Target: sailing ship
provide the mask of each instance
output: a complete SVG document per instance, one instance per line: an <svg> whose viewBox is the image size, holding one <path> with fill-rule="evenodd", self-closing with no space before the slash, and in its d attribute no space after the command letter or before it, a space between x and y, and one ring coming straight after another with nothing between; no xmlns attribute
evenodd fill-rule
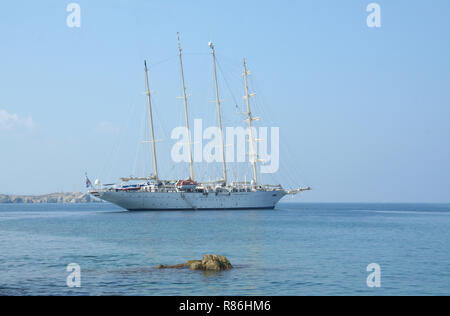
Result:
<svg viewBox="0 0 450 316"><path fill-rule="evenodd" d="M99 182L88 191L91 195L131 211L144 210L231 210L254 209L273 209L282 198L287 195L293 195L312 189L309 187L286 190L280 185L263 184L259 182L258 175L256 141L253 134L253 122L257 119L252 116L250 99L254 94L249 94L248 79L248 72L245 57L243 61L243 74L244 78L247 122L249 129L249 159L252 169L253 177L252 181L234 182L228 182L225 154L225 149L221 115L221 104L219 96L219 90L216 67L216 59L215 48L212 42L208 43L212 57L214 74L216 102L219 128L222 148L222 179L211 182L197 182L195 178L190 136L187 95L185 86L182 51L178 35L178 52L184 105L186 132L187 130L189 165L190 173L188 179L166 180L160 178L158 170L150 88L149 89L148 70L146 60L144 64L146 89L154 172L150 177L135 177L121 178L122 184L99 188ZM140 182L135 184L129 184L133 182Z"/></svg>

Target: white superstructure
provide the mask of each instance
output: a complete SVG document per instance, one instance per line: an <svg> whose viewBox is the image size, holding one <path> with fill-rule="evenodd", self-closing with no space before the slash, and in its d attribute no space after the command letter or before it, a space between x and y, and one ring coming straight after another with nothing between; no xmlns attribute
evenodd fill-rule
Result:
<svg viewBox="0 0 450 316"><path fill-rule="evenodd" d="M245 91L247 123L249 127L249 155L253 173L253 179L249 182L236 182L228 183L224 141L221 114L221 107L216 69L216 58L214 45L209 41L213 63L217 111L222 148L223 178L214 182L204 183L195 181L188 113L188 104L185 86L181 45L178 36L178 47L182 88L185 114L185 121L188 134L188 149L190 172L189 178L185 180L163 180L159 178L152 112L152 107L148 77L148 69L145 61L145 77L150 129L152 148L154 172L153 176L144 178L122 178L122 184L109 186L105 188L94 187L88 191L94 196L117 205L128 210L221 210L244 209L273 209L282 197L288 194L295 194L310 189L309 187L290 190L284 190L281 185L263 185L258 182L257 164L259 160L255 144L256 140L252 133L252 122L258 119L252 116L250 98L255 94L250 94L247 81L248 72L245 58L243 62Z"/></svg>

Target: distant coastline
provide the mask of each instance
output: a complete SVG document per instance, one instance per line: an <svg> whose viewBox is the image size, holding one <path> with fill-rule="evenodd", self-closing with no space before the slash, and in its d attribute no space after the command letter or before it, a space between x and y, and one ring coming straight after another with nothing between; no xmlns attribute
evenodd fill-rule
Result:
<svg viewBox="0 0 450 316"><path fill-rule="evenodd" d="M35 203L102 203L102 201L86 193L78 192L71 192L69 193L54 193L42 195L14 195L0 194L0 203L28 203L26 204Z"/></svg>

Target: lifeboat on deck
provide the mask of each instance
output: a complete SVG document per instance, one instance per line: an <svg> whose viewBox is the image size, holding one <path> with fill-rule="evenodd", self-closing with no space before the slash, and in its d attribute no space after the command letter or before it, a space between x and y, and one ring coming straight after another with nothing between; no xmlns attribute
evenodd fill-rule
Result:
<svg viewBox="0 0 450 316"><path fill-rule="evenodd" d="M197 182L190 179L186 179L188 180L179 180L176 184L176 188L181 191L189 191L193 190L197 187L198 183Z"/></svg>

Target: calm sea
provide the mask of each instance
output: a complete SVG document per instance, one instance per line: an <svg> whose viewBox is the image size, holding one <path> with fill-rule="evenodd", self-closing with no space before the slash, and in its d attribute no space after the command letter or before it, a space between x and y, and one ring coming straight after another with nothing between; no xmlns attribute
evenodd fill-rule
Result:
<svg viewBox="0 0 450 316"><path fill-rule="evenodd" d="M0 295L272 295L450 295L450 204L303 204L283 203L274 211L249 211L127 212L109 204L46 205L30 204L0 204ZM227 256L236 268L229 271L210 274L187 270L158 270L153 268L158 264L179 264L191 259L198 259L209 252ZM67 266L70 262L81 266L81 288L70 288L66 286ZM365 267L375 262L381 267L381 288L369 288L365 282L369 274Z"/></svg>

